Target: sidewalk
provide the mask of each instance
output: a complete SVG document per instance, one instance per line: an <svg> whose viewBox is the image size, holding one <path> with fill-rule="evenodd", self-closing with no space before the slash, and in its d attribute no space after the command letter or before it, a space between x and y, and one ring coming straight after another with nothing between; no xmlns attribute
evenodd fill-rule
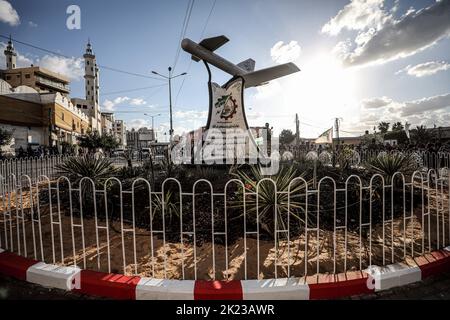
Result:
<svg viewBox="0 0 450 320"><path fill-rule="evenodd" d="M368 295L361 295L349 297L344 299L359 300L405 300L409 299L418 300L450 300L450 269L448 272L437 276L426 278L425 280L405 286L383 291Z"/></svg>

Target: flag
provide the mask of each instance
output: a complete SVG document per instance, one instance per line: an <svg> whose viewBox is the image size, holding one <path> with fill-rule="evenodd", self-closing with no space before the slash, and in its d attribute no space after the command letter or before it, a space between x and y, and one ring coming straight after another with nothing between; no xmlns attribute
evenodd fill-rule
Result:
<svg viewBox="0 0 450 320"><path fill-rule="evenodd" d="M331 144L333 141L333 128L330 128L319 136L315 141L316 144Z"/></svg>
<svg viewBox="0 0 450 320"><path fill-rule="evenodd" d="M408 139L410 139L410 129L409 131L410 127L410 125L407 121L405 124L405 132L407 136Z"/></svg>

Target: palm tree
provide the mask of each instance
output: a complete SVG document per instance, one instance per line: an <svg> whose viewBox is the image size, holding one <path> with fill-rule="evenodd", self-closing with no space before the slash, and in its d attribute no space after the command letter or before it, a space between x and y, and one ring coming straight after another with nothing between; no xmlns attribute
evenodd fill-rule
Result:
<svg viewBox="0 0 450 320"><path fill-rule="evenodd" d="M380 122L378 125L378 129L380 130L381 134L384 134L388 132L389 130L390 123L388 122Z"/></svg>
<svg viewBox="0 0 450 320"><path fill-rule="evenodd" d="M401 122L398 122L394 123L392 127L392 131L400 131L404 130L404 127Z"/></svg>
<svg viewBox="0 0 450 320"><path fill-rule="evenodd" d="M426 144L430 142L430 141L434 139L434 133L430 130L425 127L427 126L422 125L421 126L417 126L416 129L411 132L411 140L412 140L414 144Z"/></svg>

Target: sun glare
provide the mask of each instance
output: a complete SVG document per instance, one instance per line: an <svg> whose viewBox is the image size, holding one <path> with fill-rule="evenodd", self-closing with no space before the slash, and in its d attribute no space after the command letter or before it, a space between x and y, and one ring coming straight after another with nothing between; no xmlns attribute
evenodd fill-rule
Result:
<svg viewBox="0 0 450 320"><path fill-rule="evenodd" d="M301 72L295 77L295 81L290 81L290 95L288 102L300 107L300 115L307 119L325 127L331 126L333 118L338 116L343 117L346 122L351 120L359 116L358 112L356 94L357 89L355 76L353 71L342 67L340 63L328 54L322 54L307 61L301 62ZM321 128L309 128L316 134Z"/></svg>

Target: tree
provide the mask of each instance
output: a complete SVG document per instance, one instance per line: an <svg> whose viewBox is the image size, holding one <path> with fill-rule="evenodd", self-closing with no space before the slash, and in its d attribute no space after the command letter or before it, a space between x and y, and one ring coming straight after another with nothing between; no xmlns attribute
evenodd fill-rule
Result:
<svg viewBox="0 0 450 320"><path fill-rule="evenodd" d="M404 127L401 122L398 122L394 123L392 127L392 131L400 131L404 130Z"/></svg>
<svg viewBox="0 0 450 320"><path fill-rule="evenodd" d="M13 136L12 132L5 130L0 128L0 146L4 146L10 144L12 140Z"/></svg>
<svg viewBox="0 0 450 320"><path fill-rule="evenodd" d="M382 134L384 134L388 132L389 130L390 123L388 122L381 122L378 124L378 128Z"/></svg>
<svg viewBox="0 0 450 320"><path fill-rule="evenodd" d="M106 134L101 137L101 148L102 148L106 151L110 151L117 148L119 145L118 141L117 140L113 135Z"/></svg>
<svg viewBox="0 0 450 320"><path fill-rule="evenodd" d="M433 140L435 137L434 133L430 130L425 127L427 126L420 125L422 126L417 126L416 129L411 131L411 141L415 144L423 144L425 145Z"/></svg>
<svg viewBox="0 0 450 320"><path fill-rule="evenodd" d="M97 131L92 132L90 131L85 134L85 135L77 137L78 143L79 141L79 146L83 148L87 148L90 152L95 153L96 149L101 148L102 145L101 138Z"/></svg>
<svg viewBox="0 0 450 320"><path fill-rule="evenodd" d="M282 130L279 136L279 142L281 145L285 145L291 143L295 138L295 136L292 131L288 129L283 129L285 130Z"/></svg>
<svg viewBox="0 0 450 320"><path fill-rule="evenodd" d="M83 148L87 148L90 153L94 153L98 149L102 148L106 151L110 151L113 149L117 148L119 144L113 135L106 134L100 137L99 132L95 131L93 132L89 132L85 135L78 137L79 146Z"/></svg>

